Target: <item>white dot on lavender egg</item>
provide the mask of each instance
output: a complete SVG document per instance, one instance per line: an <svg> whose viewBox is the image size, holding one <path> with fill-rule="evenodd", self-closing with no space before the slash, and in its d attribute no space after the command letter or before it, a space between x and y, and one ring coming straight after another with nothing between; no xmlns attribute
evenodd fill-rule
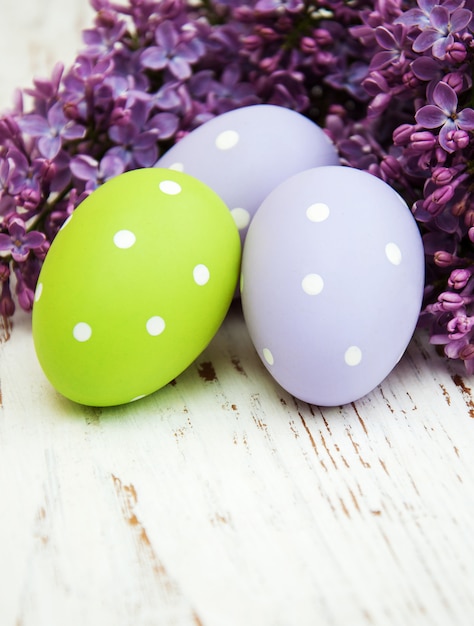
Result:
<svg viewBox="0 0 474 626"><path fill-rule="evenodd" d="M231 149L236 146L239 140L239 135L237 131L231 130L221 132L215 139L215 144L218 149L223 151Z"/></svg>
<svg viewBox="0 0 474 626"><path fill-rule="evenodd" d="M184 164L180 162L176 162L172 164L171 164L168 169L175 171L182 172L184 172Z"/></svg>
<svg viewBox="0 0 474 626"><path fill-rule="evenodd" d="M390 263L394 265L399 265L402 260L402 254L400 248L394 242L388 242L385 247L385 252L386 256Z"/></svg>
<svg viewBox="0 0 474 626"><path fill-rule="evenodd" d="M306 211L306 215L309 220L313 222L320 222L324 221L329 217L330 211L328 205L322 202L318 202L313 204L308 207Z"/></svg>
<svg viewBox="0 0 474 626"><path fill-rule="evenodd" d="M319 274L307 274L303 279L301 284L304 292L309 295L318 295L323 290L324 286L324 282L322 278Z"/></svg>
<svg viewBox="0 0 474 626"><path fill-rule="evenodd" d="M350 346L346 351L344 355L344 359L346 364L350 366L356 366L361 362L362 358L362 354L361 349L357 346Z"/></svg>
<svg viewBox="0 0 474 626"><path fill-rule="evenodd" d="M272 353L269 348L264 348L262 352L264 359L270 366L274 364L274 358Z"/></svg>

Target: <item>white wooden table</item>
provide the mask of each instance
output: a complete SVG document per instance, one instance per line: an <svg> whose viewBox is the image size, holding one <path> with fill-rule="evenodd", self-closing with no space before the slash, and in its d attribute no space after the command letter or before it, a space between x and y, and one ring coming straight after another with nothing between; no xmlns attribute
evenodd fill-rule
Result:
<svg viewBox="0 0 474 626"><path fill-rule="evenodd" d="M413 626L461 626L474 624L474 398L470 392L474 384L460 368L438 356L422 334L417 334L396 370L371 394L352 405L322 410L295 400L271 381L250 344L238 305L234 305L215 340L176 383L137 403L115 409L89 409L71 403L54 392L40 370L33 348L28 314L17 314L10 338L6 328L0 328L0 626ZM2 0L0 11L0 105L6 109L14 86L28 86L34 74L48 75L55 60L71 61L79 45L81 27L90 24L91 11L83 0Z"/></svg>

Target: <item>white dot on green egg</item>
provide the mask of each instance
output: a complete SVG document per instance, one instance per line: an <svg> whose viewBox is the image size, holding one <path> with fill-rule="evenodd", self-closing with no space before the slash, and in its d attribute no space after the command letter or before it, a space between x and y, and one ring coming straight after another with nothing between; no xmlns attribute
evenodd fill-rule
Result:
<svg viewBox="0 0 474 626"><path fill-rule="evenodd" d="M236 225L239 230L245 229L248 225L250 221L250 214L247 210L243 208L237 207L230 211Z"/></svg>
<svg viewBox="0 0 474 626"><path fill-rule="evenodd" d="M152 336L157 336L161 334L164 330L166 325L164 319L159 316L153 316L147 320L146 325L146 329L148 333Z"/></svg>
<svg viewBox="0 0 474 626"><path fill-rule="evenodd" d="M361 362L362 358L362 353L361 349L357 346L353 345L348 348L345 352L344 357L345 363L350 366L357 366Z"/></svg>
<svg viewBox="0 0 474 626"><path fill-rule="evenodd" d="M270 365L270 366L274 364L274 358L272 353L269 348L264 348L262 352L264 360L266 361L266 363Z"/></svg>
<svg viewBox="0 0 474 626"><path fill-rule="evenodd" d="M309 220L313 222L321 222L326 220L329 216L330 210L327 204L321 202L317 202L309 206L306 210L306 215Z"/></svg>
<svg viewBox="0 0 474 626"><path fill-rule="evenodd" d="M196 284L200 286L205 285L209 281L210 277L210 272L207 266L203 264L199 264L194 267L193 272L193 277Z"/></svg>
<svg viewBox="0 0 474 626"><path fill-rule="evenodd" d="M175 171L182 172L184 172L184 164L181 162L176 162L171 165L170 165L168 169Z"/></svg>
<svg viewBox="0 0 474 626"><path fill-rule="evenodd" d="M133 398L128 402L131 403L132 403L137 401L146 397L146 394L142 394L142 395L137 396Z"/></svg>
<svg viewBox="0 0 474 626"><path fill-rule="evenodd" d="M388 242L385 247L385 252L386 256L390 263L394 265L399 265L402 260L402 254L400 248L394 242Z"/></svg>
<svg viewBox="0 0 474 626"><path fill-rule="evenodd" d="M92 334L92 329L90 325L84 322L79 322L74 326L73 331L73 337L79 342L85 342L89 340Z"/></svg>
<svg viewBox="0 0 474 626"><path fill-rule="evenodd" d="M127 249L133 246L136 241L136 237L134 233L128 230L121 230L114 234L113 239L115 246L121 249Z"/></svg>
<svg viewBox="0 0 474 626"><path fill-rule="evenodd" d="M309 295L318 295L323 290L324 286L324 282L322 278L319 274L307 274L303 279L301 284L304 292Z"/></svg>
<svg viewBox="0 0 474 626"><path fill-rule="evenodd" d="M222 132L216 137L215 144L218 149L223 151L231 149L236 146L239 140L239 135L237 131L231 130L227 130Z"/></svg>
<svg viewBox="0 0 474 626"><path fill-rule="evenodd" d="M38 283L37 287L36 287L34 300L37 302L40 300L43 290L43 283Z"/></svg>
<svg viewBox="0 0 474 626"><path fill-rule="evenodd" d="M176 195L180 193L182 189L180 185L176 182L171 180L164 180L159 183L159 189L164 193L168 195Z"/></svg>

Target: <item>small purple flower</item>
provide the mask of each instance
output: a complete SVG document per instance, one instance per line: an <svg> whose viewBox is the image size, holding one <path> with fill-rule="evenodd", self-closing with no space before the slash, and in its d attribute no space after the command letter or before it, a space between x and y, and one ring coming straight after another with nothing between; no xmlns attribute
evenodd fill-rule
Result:
<svg viewBox="0 0 474 626"><path fill-rule="evenodd" d="M106 154L99 162L89 155L83 154L75 157L71 160L70 167L73 174L76 178L85 182L86 191L91 192L105 182L125 171L125 164L119 156L111 154Z"/></svg>
<svg viewBox="0 0 474 626"><path fill-rule="evenodd" d="M467 9L462 8L458 8L451 13L446 6L436 4L431 10L429 14L430 27L425 29L418 35L413 44L413 51L417 52L425 52L431 48L433 56L439 59L444 59L448 48L454 43L455 39L453 33L458 33L464 30L468 25L472 18L472 12Z"/></svg>
<svg viewBox="0 0 474 626"><path fill-rule="evenodd" d="M255 10L265 13L277 13L279 14L284 13L287 11L296 13L300 11L304 5L300 0L258 0L255 6Z"/></svg>
<svg viewBox="0 0 474 626"><path fill-rule="evenodd" d="M159 25L156 30L155 35L156 46L152 46L144 50L140 57L141 62L145 68L156 70L162 70L167 67L172 75L178 79L183 80L189 78L191 74L191 65L196 62L203 53L203 46L199 39L195 38L184 39L178 32L172 21L166 20Z"/></svg>
<svg viewBox="0 0 474 626"><path fill-rule="evenodd" d="M40 249L46 239L45 235L38 231L33 231L27 232L25 224L21 218L16 216L8 221L8 234L4 233L0 233L0 252L8 252L14 260L18 262L25 261L29 254L30 250Z"/></svg>
<svg viewBox="0 0 474 626"><path fill-rule="evenodd" d="M22 131L31 136L38 139L38 149L43 156L48 159L54 159L60 151L62 144L62 140L69 140L82 139L85 135L85 128L65 116L62 103L57 101L49 110L46 118L37 114L31 114L26 116L19 120L19 124Z"/></svg>
<svg viewBox="0 0 474 626"><path fill-rule="evenodd" d="M474 110L471 108L466 108L458 113L458 98L455 91L448 85L441 81L434 90L432 98L433 104L429 104L424 106L419 109L415 116L416 121L422 126L429 129L440 128L439 135L439 143L447 152L452 153L456 149L453 145L453 138L452 131L466 131L474 129Z"/></svg>
<svg viewBox="0 0 474 626"><path fill-rule="evenodd" d="M405 41L406 37L406 30L404 26L400 24L395 24L390 31L388 28L380 26L375 31L375 37L378 44L383 50L376 53L371 61L370 68L379 70L390 66L392 69L396 69L406 63Z"/></svg>

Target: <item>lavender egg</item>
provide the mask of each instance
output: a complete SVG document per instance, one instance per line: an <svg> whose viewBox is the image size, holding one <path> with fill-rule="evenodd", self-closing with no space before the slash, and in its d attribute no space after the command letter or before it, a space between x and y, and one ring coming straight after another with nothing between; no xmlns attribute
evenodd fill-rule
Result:
<svg viewBox="0 0 474 626"><path fill-rule="evenodd" d="M264 198L279 184L292 175L307 169L324 165L338 164L339 160L335 147L320 127L299 113L283 107L262 104L244 107L227 112L211 119L188 134L164 154L157 163L158 167L174 169L190 174L208 185L220 196L229 208L237 226L243 244L250 221Z"/></svg>
<svg viewBox="0 0 474 626"><path fill-rule="evenodd" d="M424 283L424 250L418 227L405 201L389 185L372 175L350 167L326 166L307 170L290 177L271 192L258 209L247 234L242 263L241 284L242 306L250 337L263 363L275 380L287 391L301 400L320 406L338 406L357 400L377 387L395 366L408 346L416 326L421 307Z"/></svg>

